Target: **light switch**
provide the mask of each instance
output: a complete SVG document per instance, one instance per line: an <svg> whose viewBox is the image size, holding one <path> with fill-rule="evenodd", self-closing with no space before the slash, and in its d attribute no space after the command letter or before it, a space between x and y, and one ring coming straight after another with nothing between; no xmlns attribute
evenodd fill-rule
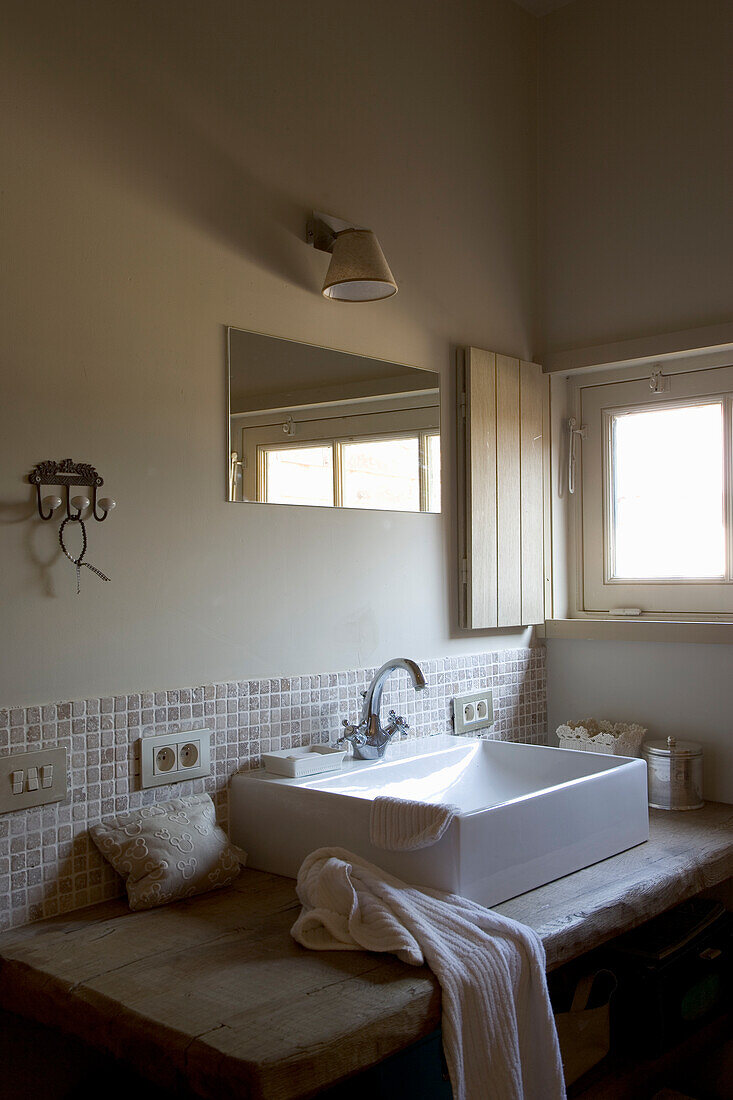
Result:
<svg viewBox="0 0 733 1100"><path fill-rule="evenodd" d="M67 783L68 773L67 750L62 745L34 751L9 755L0 755L0 814L14 812L49 803L64 801L68 798Z"/></svg>

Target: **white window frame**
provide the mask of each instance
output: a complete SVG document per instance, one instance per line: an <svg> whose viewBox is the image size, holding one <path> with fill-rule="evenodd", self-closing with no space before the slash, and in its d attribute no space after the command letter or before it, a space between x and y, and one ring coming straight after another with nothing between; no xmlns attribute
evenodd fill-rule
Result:
<svg viewBox="0 0 733 1100"><path fill-rule="evenodd" d="M618 608L640 608L643 614L659 618L733 620L733 365L691 370L677 369L662 377L662 393L651 392L649 375L624 377L588 375L575 383L574 408L577 423L585 428L585 437L577 451L576 493L574 499L577 557L577 607L580 614L594 615L611 613ZM723 403L725 463L724 486L727 558L725 578L692 580L683 578L635 579L611 577L612 552L611 419L615 413L719 401Z"/></svg>

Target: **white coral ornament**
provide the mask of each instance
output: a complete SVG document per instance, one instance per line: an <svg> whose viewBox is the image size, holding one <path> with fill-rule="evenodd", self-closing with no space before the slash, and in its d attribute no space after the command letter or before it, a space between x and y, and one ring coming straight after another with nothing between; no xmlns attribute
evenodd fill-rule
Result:
<svg viewBox="0 0 733 1100"><path fill-rule="evenodd" d="M560 747L564 748L631 757L640 757L643 740L648 730L635 723L612 723L608 721L592 719L584 719L577 722L569 722L558 727L557 732Z"/></svg>

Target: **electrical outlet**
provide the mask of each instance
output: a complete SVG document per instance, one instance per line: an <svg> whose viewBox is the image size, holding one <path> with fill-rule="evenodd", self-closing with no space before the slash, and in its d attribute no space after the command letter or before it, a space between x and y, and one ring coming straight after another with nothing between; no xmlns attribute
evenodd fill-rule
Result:
<svg viewBox="0 0 733 1100"><path fill-rule="evenodd" d="M484 690L461 696L453 697L454 730L456 734L466 734L490 727L493 723L493 695L489 688Z"/></svg>
<svg viewBox="0 0 733 1100"><path fill-rule="evenodd" d="M67 754L65 746L0 757L0 814L63 800L67 798Z"/></svg>
<svg viewBox="0 0 733 1100"><path fill-rule="evenodd" d="M180 782L209 775L211 771L210 764L210 743L211 731L206 729L198 729L174 734L164 734L141 738L140 744L141 780L143 788Z"/></svg>

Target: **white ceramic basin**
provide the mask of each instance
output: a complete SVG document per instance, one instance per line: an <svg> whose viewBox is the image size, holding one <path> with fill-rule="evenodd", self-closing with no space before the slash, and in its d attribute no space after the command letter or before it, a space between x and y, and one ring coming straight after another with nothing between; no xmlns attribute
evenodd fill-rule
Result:
<svg viewBox="0 0 733 1100"><path fill-rule="evenodd" d="M321 846L339 846L362 856L407 882L457 893L490 906L648 840L646 765L642 760L507 742L458 738L446 735L391 746L384 762L347 761L338 775L292 779L271 776L263 770L237 775L232 779L230 817L232 840L249 853L248 866L295 878L305 855ZM370 803L379 794L458 806L460 811L438 843L415 852L391 852L372 846L369 839Z"/></svg>

